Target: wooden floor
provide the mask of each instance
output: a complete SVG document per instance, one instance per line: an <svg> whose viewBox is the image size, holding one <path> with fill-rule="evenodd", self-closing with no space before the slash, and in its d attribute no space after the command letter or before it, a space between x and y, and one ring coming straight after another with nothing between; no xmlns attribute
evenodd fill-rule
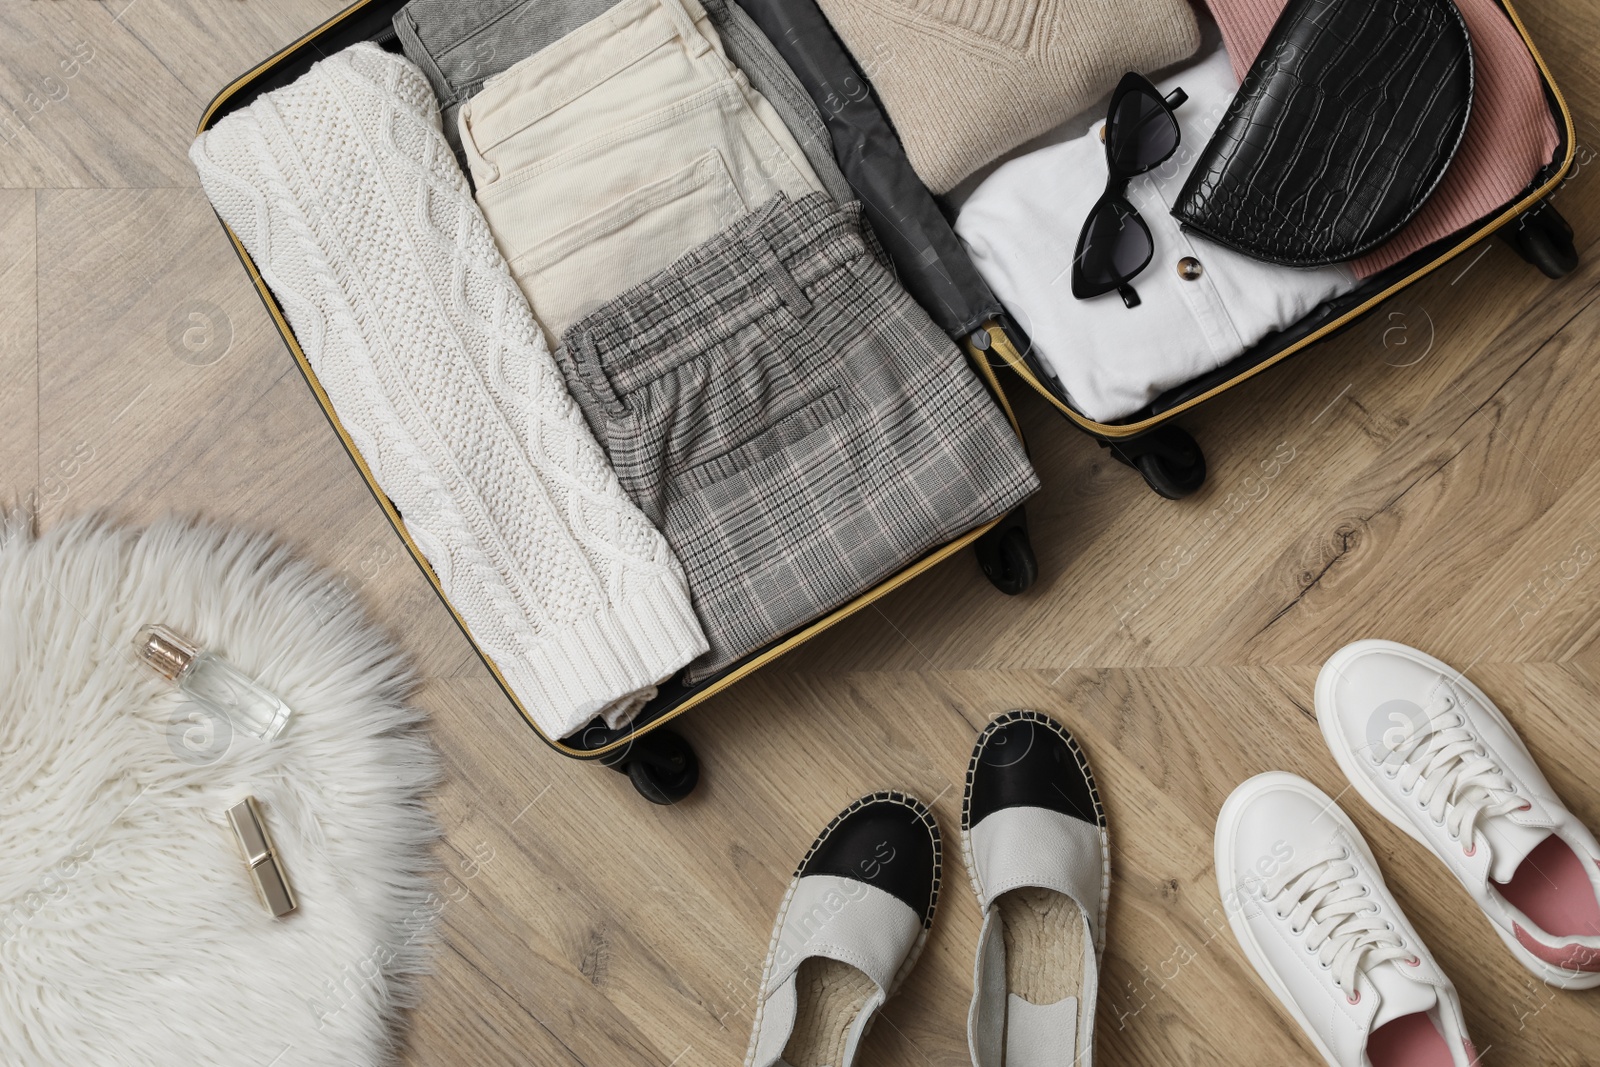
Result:
<svg viewBox="0 0 1600 1067"><path fill-rule="evenodd" d="M1208 405L1184 423L1209 448L1210 484L1185 503L1165 503L1032 396L1014 392L1045 486L1029 508L1043 578L1018 600L995 594L965 553L680 721L706 763L699 793L673 810L645 805L620 776L548 753L514 714L401 547L323 418L223 237L184 154L199 113L223 82L336 10L340 0L9 1L0 21L0 492L36 502L43 527L94 508L134 522L175 510L272 529L347 578L415 657L449 777L436 802L445 829L443 945L407 1039L406 1064L700 1067L741 1063L772 917L795 862L826 819L861 792L898 785L931 800L948 837L957 831L961 777L976 729L999 711L1026 705L1060 717L1085 743L1109 809L1114 879L1097 1048L1102 1065L1313 1063L1314 1054L1245 963L1224 922L1210 858L1214 815L1234 784L1266 768L1295 770L1337 796L1368 836L1398 897L1457 986L1488 1065L1600 1063L1600 994L1556 993L1521 971L1443 868L1349 792L1319 737L1310 692L1320 662L1345 641L1372 635L1410 642L1466 668L1518 725L1557 789L1593 828L1600 819L1600 325L1600 164L1590 147L1600 121L1600 2L1532 0L1522 13L1577 115L1581 165L1556 201L1577 229L1586 260L1574 276L1552 284L1495 241L1469 252L1342 337ZM950 871L928 952L874 1028L860 1062L878 1067L955 1067L968 1062L964 1031L978 914L959 869Z"/></svg>

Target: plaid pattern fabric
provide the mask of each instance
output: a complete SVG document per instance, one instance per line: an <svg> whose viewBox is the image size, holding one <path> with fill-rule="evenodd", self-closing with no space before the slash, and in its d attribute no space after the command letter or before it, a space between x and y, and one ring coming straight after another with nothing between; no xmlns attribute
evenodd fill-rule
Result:
<svg viewBox="0 0 1600 1067"><path fill-rule="evenodd" d="M1019 440L962 355L871 253L863 240L859 210L814 193L796 201L780 194L668 268L577 323L566 334L557 361L631 498L663 532L686 570L694 606L711 643L710 651L690 666L689 681L698 681L857 596L940 544L1010 509L1038 486Z"/></svg>

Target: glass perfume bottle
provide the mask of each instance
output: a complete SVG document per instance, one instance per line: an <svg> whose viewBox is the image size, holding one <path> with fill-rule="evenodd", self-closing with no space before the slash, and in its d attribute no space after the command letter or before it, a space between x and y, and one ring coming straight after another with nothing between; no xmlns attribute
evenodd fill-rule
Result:
<svg viewBox="0 0 1600 1067"><path fill-rule="evenodd" d="M278 696L261 686L238 668L210 650L205 650L160 624L145 624L134 637L134 649L141 661L177 685L181 691L213 713L225 717L235 729L269 742L282 731L291 710Z"/></svg>

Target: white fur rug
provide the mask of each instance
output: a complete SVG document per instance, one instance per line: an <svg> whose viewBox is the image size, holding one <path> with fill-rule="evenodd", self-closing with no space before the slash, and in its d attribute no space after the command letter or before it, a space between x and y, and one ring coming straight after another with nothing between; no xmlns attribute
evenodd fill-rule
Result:
<svg viewBox="0 0 1600 1067"><path fill-rule="evenodd" d="M404 703L411 681L395 648L371 627L345 589L268 538L170 519L139 532L84 518L35 537L14 517L0 534L0 1064L10 1067L370 1065L393 1060L398 1009L407 1005L424 965L441 899L431 892L429 846L437 831L422 796L436 778L436 756L419 729L421 715ZM280 738L264 743L192 722L174 688L133 658L130 639L144 622L160 622L210 645L284 698L293 714ZM257 901L224 811L247 794L257 797L299 901L299 911L275 921Z"/></svg>

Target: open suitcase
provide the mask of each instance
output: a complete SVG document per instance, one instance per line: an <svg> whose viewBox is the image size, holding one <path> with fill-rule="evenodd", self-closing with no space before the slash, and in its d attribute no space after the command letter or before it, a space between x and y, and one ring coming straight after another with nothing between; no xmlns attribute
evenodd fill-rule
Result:
<svg viewBox="0 0 1600 1067"><path fill-rule="evenodd" d="M698 762L690 746L673 731L658 729L667 722L970 545L989 580L1005 594L1021 593L1038 574L1021 506L932 551L861 596L694 687L673 679L623 730L609 729L599 719L572 737L554 738L543 733L491 658L483 652L448 597L392 501L387 498L339 418L277 300L239 239L229 230L229 238L324 413L407 549L524 720L547 745L569 757L596 761L627 774L638 791L652 802L666 804L686 797L698 781ZM945 308L932 316L945 332L964 343L975 371L1016 428L992 362L970 342L975 328L1000 311L992 296L972 296L982 285L965 257L931 197L919 186L915 210L938 241L938 254L908 257L903 247L893 257L901 282L926 306ZM391 19L405 0L361 0L236 79L212 99L201 119L197 134L261 94L293 82L320 59L363 40L394 48ZM940 255L953 264L965 283L952 286ZM880 220L874 231L885 232Z"/></svg>
<svg viewBox="0 0 1600 1067"><path fill-rule="evenodd" d="M917 179L867 81L812 0L736 0L765 32L819 106L841 166L901 281L941 328L963 344L998 403L1011 413L994 371L1007 365L1075 424L1140 473L1161 496L1178 499L1201 487L1207 470L1201 449L1172 421L1183 412L1346 327L1407 286L1497 230L1528 261L1555 278L1576 267L1572 230L1545 200L1573 164L1575 145L1571 116L1525 29L1505 0L1499 0L1536 62L1558 133L1557 151L1520 197L1493 214L1414 254L1257 344L1229 363L1160 396L1144 410L1118 422L1096 422L1075 409L1031 354L1025 339L969 259L942 206ZM986 575L1004 593L1021 593L1037 574L1021 508L927 555L875 589L695 688L670 683L626 730L612 731L597 723L571 739L545 737L487 656L480 655L523 717L548 745L573 758L594 759L627 773L642 795L664 804L687 795L697 781L698 762L682 738L658 727L965 547L973 544ZM391 18L404 0L362 0L224 87L201 118L202 132L227 112L295 79L320 57L362 40L392 43ZM278 305L236 237L236 250L326 415L399 535L448 607L438 581L342 426Z"/></svg>

